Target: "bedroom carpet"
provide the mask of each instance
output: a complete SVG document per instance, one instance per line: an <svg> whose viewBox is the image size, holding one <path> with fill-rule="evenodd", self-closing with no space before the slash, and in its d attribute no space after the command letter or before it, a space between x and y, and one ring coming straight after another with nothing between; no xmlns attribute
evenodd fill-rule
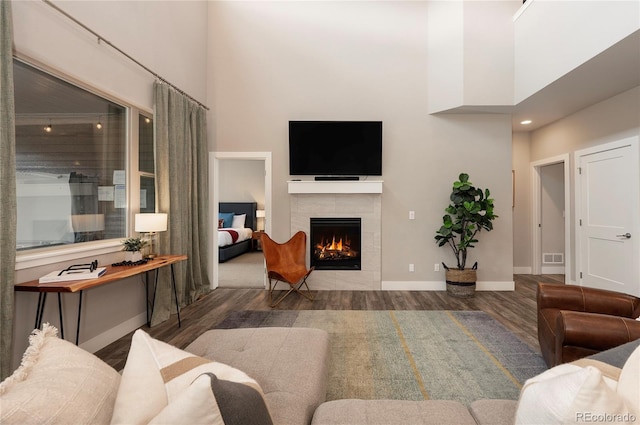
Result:
<svg viewBox="0 0 640 425"><path fill-rule="evenodd" d="M219 264L219 286L229 288L264 288L264 257L261 251L256 252L248 252L225 262Z"/></svg>
<svg viewBox="0 0 640 425"><path fill-rule="evenodd" d="M239 311L230 313L216 328L264 327L269 326L292 327L309 327L325 329L331 336L331 363L327 400L350 398L371 399L400 399L407 400L440 399L457 400L465 404L481 398L516 399L525 380L547 369L540 354L526 344L502 325L484 312L476 311L304 311ZM300 368L304 371L304 359L300 359Z"/></svg>

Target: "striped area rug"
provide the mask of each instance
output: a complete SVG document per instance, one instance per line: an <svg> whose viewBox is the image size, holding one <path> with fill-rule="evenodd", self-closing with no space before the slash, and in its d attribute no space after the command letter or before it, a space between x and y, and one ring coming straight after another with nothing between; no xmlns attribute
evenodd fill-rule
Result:
<svg viewBox="0 0 640 425"><path fill-rule="evenodd" d="M501 324L482 311L240 311L232 313L215 328L263 327L268 326L321 328L331 335L331 355L328 400L351 398L416 400L431 399L457 400L465 404L481 398L504 399L516 399L525 380L546 370L546 366L541 356ZM304 359L300 359L300 368L304 371Z"/></svg>

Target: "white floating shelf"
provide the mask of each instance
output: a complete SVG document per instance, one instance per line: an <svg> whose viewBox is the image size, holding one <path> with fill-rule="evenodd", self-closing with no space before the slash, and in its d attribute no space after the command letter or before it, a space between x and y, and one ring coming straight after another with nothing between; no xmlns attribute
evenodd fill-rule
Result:
<svg viewBox="0 0 640 425"><path fill-rule="evenodd" d="M287 181L289 194L342 194L381 194L383 189L383 181L379 180L343 181L326 181L303 180L299 181Z"/></svg>

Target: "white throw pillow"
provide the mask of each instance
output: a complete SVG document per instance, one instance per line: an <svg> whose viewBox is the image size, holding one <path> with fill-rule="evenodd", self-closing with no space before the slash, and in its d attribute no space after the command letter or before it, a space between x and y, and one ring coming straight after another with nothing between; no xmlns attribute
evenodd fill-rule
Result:
<svg viewBox="0 0 640 425"><path fill-rule="evenodd" d="M206 374L200 376L185 390L177 396L175 400L163 408L149 423L149 425L162 424L197 424L220 425L224 424L219 408L211 387L211 378Z"/></svg>
<svg viewBox="0 0 640 425"><path fill-rule="evenodd" d="M171 423L173 418L180 417L182 423L199 423L213 421L208 423L232 425L247 423L246 416L251 415L251 423L262 424L271 424L271 420L262 391L257 382L238 369L197 356L152 338L142 330L137 330L134 334L118 391L111 424L128 424Z"/></svg>
<svg viewBox="0 0 640 425"><path fill-rule="evenodd" d="M635 408L629 404L625 398L619 395L616 391L618 384L615 380L605 377L595 365L583 367L573 364L562 364L526 381L519 398L515 423L519 425L549 425L580 424L606 421L606 423L629 423L629 419L636 415Z"/></svg>
<svg viewBox="0 0 640 425"><path fill-rule="evenodd" d="M628 405L634 409L636 413L636 417L640 423L640 345L632 353L625 363L621 371L616 392L625 399Z"/></svg>
<svg viewBox="0 0 640 425"><path fill-rule="evenodd" d="M234 215L231 228L238 229L245 228L246 214L241 214L239 215Z"/></svg>
<svg viewBox="0 0 640 425"><path fill-rule="evenodd" d="M0 384L0 423L4 425L17 424L21 425L46 423L51 425L86 424L109 424L112 414L120 379L119 373L94 355L69 342L57 337L57 329L45 322L41 330L34 330L29 339L29 346L23 356L20 367L9 377Z"/></svg>

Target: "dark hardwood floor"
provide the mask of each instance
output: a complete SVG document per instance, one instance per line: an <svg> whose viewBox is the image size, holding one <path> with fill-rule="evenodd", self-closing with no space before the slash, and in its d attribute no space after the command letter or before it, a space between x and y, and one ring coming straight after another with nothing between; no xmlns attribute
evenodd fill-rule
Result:
<svg viewBox="0 0 640 425"><path fill-rule="evenodd" d="M291 294L277 307L281 310L480 310L486 312L499 321L535 349L539 350L537 337L536 298L537 283L542 281L563 284L565 275L514 275L515 291L478 291L473 298L465 299L451 297L443 291L315 291L315 299L312 303L295 294ZM181 310L182 327L178 328L176 315L172 315L171 319L152 328L141 327L153 337L171 344L180 348L184 348L203 332L212 328L226 317L230 312L240 310L270 310L267 291L260 289L232 289L218 288L191 305ZM131 333L95 353L99 357L118 370L124 367L131 340Z"/></svg>

